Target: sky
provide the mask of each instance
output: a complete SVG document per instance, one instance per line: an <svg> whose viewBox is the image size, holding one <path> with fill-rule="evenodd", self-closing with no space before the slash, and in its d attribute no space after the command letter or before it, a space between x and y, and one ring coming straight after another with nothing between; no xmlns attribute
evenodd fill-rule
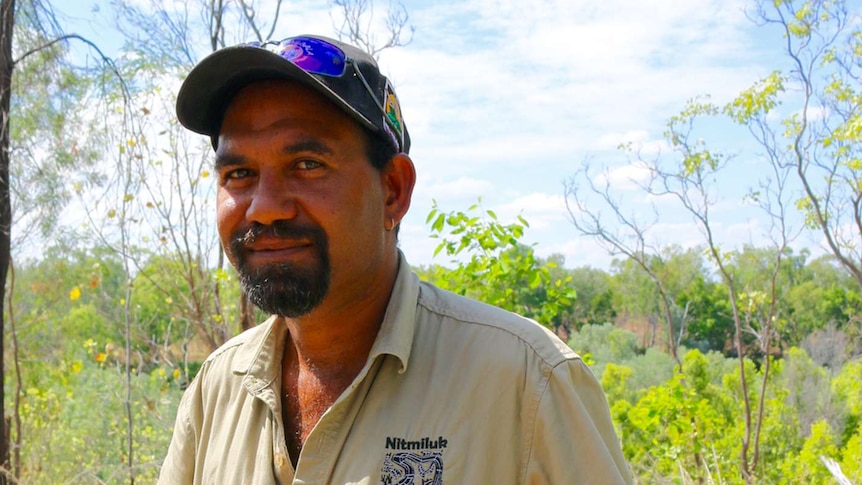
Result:
<svg viewBox="0 0 862 485"><path fill-rule="evenodd" d="M708 93L718 103L726 102L773 70L785 68L780 33L749 20L753 2L741 0L540 0L408 1L403 2L415 31L410 44L380 53L380 68L394 83L412 140L411 152L418 178L410 212L401 224L401 246L411 264L447 263L444 257L432 258L436 243L424 221L435 199L441 211L464 210L481 199L482 208L494 210L503 222L511 222L520 214L531 223L522 242L533 244L538 255L563 254L567 267L590 266L607 269L612 257L592 239L580 235L571 222L564 201L564 182L574 176L587 160L594 169L605 169L611 185L634 214L649 204L634 182L645 173L636 160L616 148L627 141L647 155L668 153L662 136L667 120L681 110L688 99ZM742 157L723 182L715 216L718 241L729 247L763 240L763 224L754 208L743 203L742 196L758 177L747 157ZM325 1L292 1L283 11L276 38L306 33L334 34L333 24ZM658 243L692 247L702 240L691 220L677 208L659 202L660 220L652 232ZM98 41L110 42L110 34L91 19L104 14L108 3L89 0L59 0L55 5ZM756 149L742 132L706 131L706 136L757 156ZM818 251L820 241L813 235L797 244ZM378 1L378 16L387 4Z"/></svg>

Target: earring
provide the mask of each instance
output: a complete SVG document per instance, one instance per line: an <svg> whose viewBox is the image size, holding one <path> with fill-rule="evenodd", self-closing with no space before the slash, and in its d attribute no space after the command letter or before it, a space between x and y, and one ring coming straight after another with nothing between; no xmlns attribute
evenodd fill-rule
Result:
<svg viewBox="0 0 862 485"><path fill-rule="evenodd" d="M394 229L396 223L394 218L390 218L389 221L389 223L384 225L385 230L388 232Z"/></svg>

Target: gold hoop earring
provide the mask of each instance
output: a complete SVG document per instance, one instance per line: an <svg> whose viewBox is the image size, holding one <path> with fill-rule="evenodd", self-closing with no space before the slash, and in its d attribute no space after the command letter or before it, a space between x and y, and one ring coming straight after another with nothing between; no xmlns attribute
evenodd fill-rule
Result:
<svg viewBox="0 0 862 485"><path fill-rule="evenodd" d="M394 218L390 218L388 222L389 223L385 225L385 230L388 232L393 230L395 226L395 222Z"/></svg>

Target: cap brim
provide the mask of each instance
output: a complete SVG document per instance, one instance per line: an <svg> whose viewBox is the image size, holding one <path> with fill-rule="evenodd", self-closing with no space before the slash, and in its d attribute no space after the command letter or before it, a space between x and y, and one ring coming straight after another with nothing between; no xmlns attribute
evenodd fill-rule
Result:
<svg viewBox="0 0 862 485"><path fill-rule="evenodd" d="M222 118L230 100L241 88L253 82L268 79L285 79L297 81L316 90L335 103L367 128L376 131L376 126L312 75L274 53L258 47L240 45L226 48L212 53L195 66L182 84L178 93L176 107L178 120L187 128L195 132L210 136L215 141L221 126Z"/></svg>

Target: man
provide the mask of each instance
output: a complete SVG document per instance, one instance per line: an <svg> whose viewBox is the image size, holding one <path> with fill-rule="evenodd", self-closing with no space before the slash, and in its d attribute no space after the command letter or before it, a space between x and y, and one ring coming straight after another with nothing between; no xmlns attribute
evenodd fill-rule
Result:
<svg viewBox="0 0 862 485"><path fill-rule="evenodd" d="M370 57L354 47L324 37L304 36L273 43L235 46L212 54L194 67L178 93L178 119L189 129L212 137L218 175L217 221L222 244L252 302L273 316L264 323L230 340L207 359L180 403L173 438L159 480L165 484L402 484L631 483L601 388L580 358L544 328L517 315L448 293L418 280L397 248L397 226L408 210L415 180L414 166L408 155L410 140L394 90Z"/></svg>

